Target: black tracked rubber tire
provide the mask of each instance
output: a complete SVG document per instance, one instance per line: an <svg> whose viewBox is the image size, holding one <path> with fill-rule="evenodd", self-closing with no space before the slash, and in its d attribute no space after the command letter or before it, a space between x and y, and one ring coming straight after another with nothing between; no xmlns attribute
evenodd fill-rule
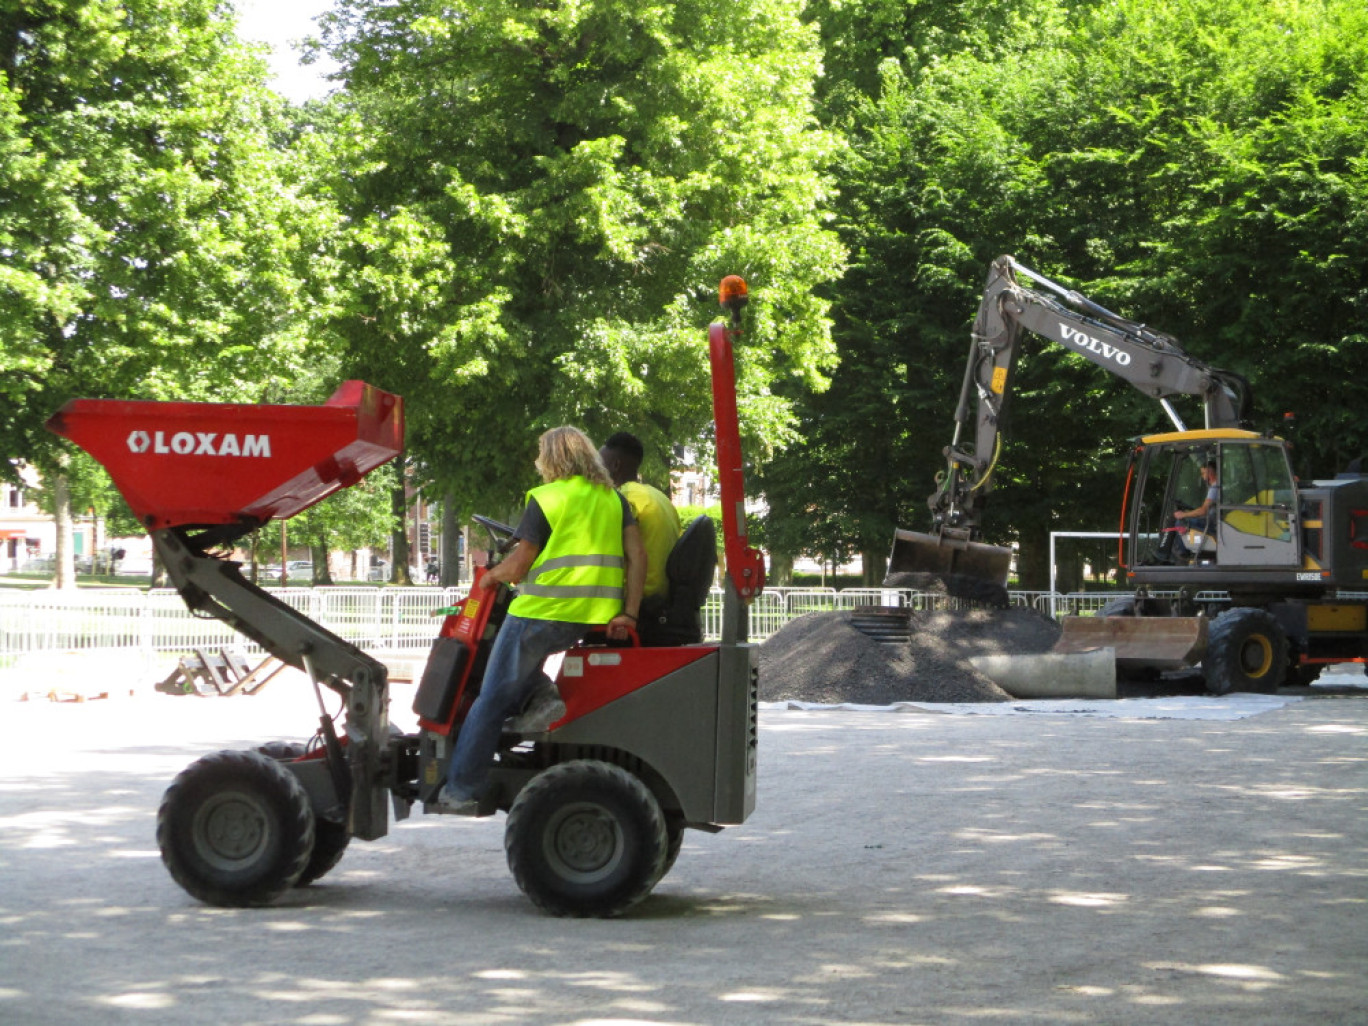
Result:
<svg viewBox="0 0 1368 1026"><path fill-rule="evenodd" d="M903 588L922 591L943 592L949 596L993 608L1007 608L1010 604L1008 590L1003 586L968 575L905 571L886 575L882 587Z"/></svg>
<svg viewBox="0 0 1368 1026"><path fill-rule="evenodd" d="M1271 614L1259 608L1239 607L1225 611L1210 625L1207 650L1201 663L1208 692L1219 695L1235 692L1273 692L1283 681L1288 663L1288 642L1286 636Z"/></svg>
<svg viewBox="0 0 1368 1026"><path fill-rule="evenodd" d="M508 814L504 844L509 866L519 887L539 907L556 916L616 917L643 899L662 876L669 842L665 818L655 797L639 778L615 765L594 760L577 760L556 765L540 773L520 792Z"/></svg>
<svg viewBox="0 0 1368 1026"><path fill-rule="evenodd" d="M164 863L173 878L192 896L208 904L227 907L267 905L294 886L310 862L315 842L315 821L308 797L298 779L273 758L256 751L223 751L201 758L179 774L165 793L158 813L157 838Z"/></svg>

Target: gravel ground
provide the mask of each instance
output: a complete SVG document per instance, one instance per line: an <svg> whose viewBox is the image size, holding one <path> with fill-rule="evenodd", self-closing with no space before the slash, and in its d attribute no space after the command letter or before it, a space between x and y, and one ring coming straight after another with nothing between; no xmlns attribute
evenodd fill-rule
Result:
<svg viewBox="0 0 1368 1026"><path fill-rule="evenodd" d="M152 834L159 797L178 770L207 752L309 733L318 713L308 685L291 675L252 698L208 699L151 695L78 704L9 702L0 710L0 1022L17 1026L528 1026L1055 1026L1292 1026L1368 1022L1367 923L1368 698L1307 699L1239 722L1093 719L1071 715L955 716L922 710L889 713L762 711L758 806L748 822L713 836L689 830L677 865L646 901L620 920L557 920L539 914L514 885L503 856L504 821L415 816L378 842L354 842L335 872L268 909L207 909L179 890L160 863ZM395 689L391 708L402 719L412 687Z"/></svg>
<svg viewBox="0 0 1368 1026"><path fill-rule="evenodd" d="M1012 697L968 663L976 655L1039 653L1049 651L1061 633L1057 622L1024 608L978 609L911 613L909 638L894 643L882 642L854 626L873 611L859 610L809 614L790 622L761 646L760 699L765 702L798 701L826 704L854 703L879 706L902 702L949 703L1010 701Z"/></svg>

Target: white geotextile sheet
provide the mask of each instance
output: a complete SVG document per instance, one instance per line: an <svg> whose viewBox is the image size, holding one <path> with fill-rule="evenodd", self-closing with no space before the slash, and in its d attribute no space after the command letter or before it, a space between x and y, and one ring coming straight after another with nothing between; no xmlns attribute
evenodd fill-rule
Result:
<svg viewBox="0 0 1368 1026"><path fill-rule="evenodd" d="M778 710L839 710L865 712L920 712L959 715L1078 715L1105 718L1158 719L1182 719L1224 721L1238 720L1278 709L1307 696L1301 695L1272 695L1239 693L1225 696L1189 695L1107 700L1101 699L1024 699L998 703L919 703L903 702L882 706L847 703L829 705L796 701L761 703L759 708ZM1363 672L1356 670L1326 674L1310 689L1313 695L1317 688L1368 690L1368 681Z"/></svg>

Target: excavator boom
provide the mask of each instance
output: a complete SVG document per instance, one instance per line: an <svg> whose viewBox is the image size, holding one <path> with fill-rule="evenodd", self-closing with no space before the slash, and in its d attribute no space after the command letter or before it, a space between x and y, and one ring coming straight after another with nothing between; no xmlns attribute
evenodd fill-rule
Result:
<svg viewBox="0 0 1368 1026"><path fill-rule="evenodd" d="M933 525L931 533L896 530L886 583L892 586L915 586L926 574L943 579L950 593L975 599L1005 591L1011 550L981 541L981 517L1001 453L1003 422L1024 330L1044 337L1102 367L1160 403L1178 431L1186 428L1168 399L1184 394L1203 401L1205 428L1237 427L1248 420L1251 393L1240 376L1208 366L1187 354L1174 338L1113 312L1021 265L1012 256L1001 256L992 264L974 326L950 445L944 451L947 463L936 490L928 499ZM1041 288L1027 288L1018 281L1018 274L1033 279Z"/></svg>

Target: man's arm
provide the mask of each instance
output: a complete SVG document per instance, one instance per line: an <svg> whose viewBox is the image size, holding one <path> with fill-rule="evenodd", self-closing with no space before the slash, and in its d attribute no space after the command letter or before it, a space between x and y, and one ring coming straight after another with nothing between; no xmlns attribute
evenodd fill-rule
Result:
<svg viewBox="0 0 1368 1026"><path fill-rule="evenodd" d="M635 629L637 626L646 573L646 554L641 538L639 526L634 523L623 526L623 543L625 567L625 593L623 610L609 622L607 634L610 638L619 639L627 638L627 629Z"/></svg>
<svg viewBox="0 0 1368 1026"><path fill-rule="evenodd" d="M480 579L480 588L491 591L499 584L514 585L524 578L540 552L540 546L526 539L519 539L514 548L506 557Z"/></svg>
<svg viewBox="0 0 1368 1026"><path fill-rule="evenodd" d="M1179 512L1175 514L1175 519L1199 519L1206 516L1213 504L1213 499L1210 489L1201 505L1193 510L1185 512Z"/></svg>

